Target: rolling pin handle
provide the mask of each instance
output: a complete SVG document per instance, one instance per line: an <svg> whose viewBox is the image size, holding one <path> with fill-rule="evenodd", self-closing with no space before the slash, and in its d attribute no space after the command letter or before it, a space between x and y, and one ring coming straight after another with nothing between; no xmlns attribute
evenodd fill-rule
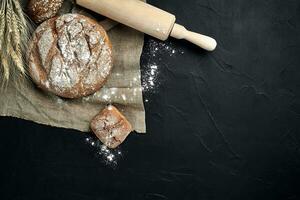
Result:
<svg viewBox="0 0 300 200"><path fill-rule="evenodd" d="M217 44L216 40L208 36L197 33L190 31L189 31L183 26L175 23L170 35L175 38L180 39L185 39L194 44L208 51L212 51L216 48Z"/></svg>

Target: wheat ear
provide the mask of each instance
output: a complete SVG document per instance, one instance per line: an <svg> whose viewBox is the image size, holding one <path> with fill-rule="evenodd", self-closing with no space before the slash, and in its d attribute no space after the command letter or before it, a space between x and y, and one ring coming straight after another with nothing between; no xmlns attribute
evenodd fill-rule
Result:
<svg viewBox="0 0 300 200"><path fill-rule="evenodd" d="M1 50L3 39L3 37L5 29L5 11L6 10L2 9L0 11L0 48ZM2 5L0 6L4 7L5 6L3 1L2 0Z"/></svg>
<svg viewBox="0 0 300 200"><path fill-rule="evenodd" d="M22 66L18 57L11 43L15 43L18 41L12 41L14 40L13 35L17 30L14 30L13 21L14 21L13 16L12 2L13 1L9 0L6 9L6 26L7 28L5 37L6 39L6 46L5 51L6 49L6 55L9 55L10 57L11 62L13 62L18 69L22 68L24 66Z"/></svg>
<svg viewBox="0 0 300 200"><path fill-rule="evenodd" d="M0 50L2 49L3 39L5 28L5 9L6 8L0 10ZM1 6L2 8L6 6L5 5L3 1L2 0ZM1 55L1 50L0 52L0 57Z"/></svg>
<svg viewBox="0 0 300 200"><path fill-rule="evenodd" d="M0 0L0 72L2 75L4 81L8 81L10 77L15 77L16 74L18 78L20 74L21 75L26 75L26 64L25 60L26 58L25 54L27 45L30 35L31 31L33 30L29 20L24 13L19 0Z"/></svg>
<svg viewBox="0 0 300 200"><path fill-rule="evenodd" d="M25 71L22 58L21 41L20 31L19 27L17 23L18 19L17 19L16 15L12 15L12 23L11 21L12 29L12 33L11 37L14 43L14 49L10 44L8 47L9 52L11 52L11 56L13 61L18 69L19 69L24 75Z"/></svg>
<svg viewBox="0 0 300 200"><path fill-rule="evenodd" d="M1 9L2 7L0 15L1 16L0 21L0 55L1 63L0 63L3 69L3 76L4 80L8 80L9 78L9 66L7 58L7 56L3 55L5 53L2 50L5 44L4 42L4 38L6 27L6 17L5 12L6 8L6 4L5 0L3 2L2 0Z"/></svg>
<svg viewBox="0 0 300 200"><path fill-rule="evenodd" d="M27 21L24 15L24 14L23 10L18 0L13 0L14 5L16 12L16 13L18 16L20 20L20 24L25 25L27 24Z"/></svg>

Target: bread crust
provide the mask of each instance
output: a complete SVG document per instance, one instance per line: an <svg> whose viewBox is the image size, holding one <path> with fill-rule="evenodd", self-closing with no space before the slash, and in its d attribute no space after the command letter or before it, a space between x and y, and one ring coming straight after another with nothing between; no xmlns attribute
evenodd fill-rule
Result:
<svg viewBox="0 0 300 200"><path fill-rule="evenodd" d="M27 7L27 12L28 14L34 22L39 23L40 23L55 16L61 7L63 3L63 0L30 0Z"/></svg>
<svg viewBox="0 0 300 200"><path fill-rule="evenodd" d="M128 120L125 117L117 108L111 105L110 105L104 109L97 115L92 119L90 126L92 130L100 140L103 143L108 147L111 148L115 148L123 142L131 131L132 131L132 127Z"/></svg>
<svg viewBox="0 0 300 200"><path fill-rule="evenodd" d="M67 14L59 17L55 17L48 20L41 24L36 30L29 45L29 54L28 58L29 66L29 73L33 81L42 89L53 93L59 96L67 98L76 98L89 95L100 89L104 84L112 69L112 47L108 37L104 29L94 20L79 14Z"/></svg>

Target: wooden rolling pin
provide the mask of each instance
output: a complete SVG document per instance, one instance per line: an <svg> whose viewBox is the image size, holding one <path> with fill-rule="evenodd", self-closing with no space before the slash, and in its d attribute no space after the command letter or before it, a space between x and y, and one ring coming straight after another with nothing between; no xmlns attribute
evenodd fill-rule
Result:
<svg viewBox="0 0 300 200"><path fill-rule="evenodd" d="M189 31L183 26L175 23L176 16L153 6L141 1L137 0L76 0L76 3L81 6L89 9L102 15L133 28L147 34L152 36L161 40L166 40L170 36L179 39L185 39L199 46L200 47L209 51L213 51L216 47L217 43L213 38L197 33Z"/></svg>

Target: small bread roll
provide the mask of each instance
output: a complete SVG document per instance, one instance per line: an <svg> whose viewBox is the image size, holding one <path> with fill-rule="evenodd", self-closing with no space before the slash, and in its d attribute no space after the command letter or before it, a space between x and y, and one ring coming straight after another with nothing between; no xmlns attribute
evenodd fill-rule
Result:
<svg viewBox="0 0 300 200"><path fill-rule="evenodd" d="M30 0L27 7L28 11L28 14L34 22L39 23L40 23L55 16L61 7L63 3L63 0Z"/></svg>
<svg viewBox="0 0 300 200"><path fill-rule="evenodd" d="M119 112L117 108L111 105L110 105L93 118L91 122L90 126L92 130L100 140L103 143L108 147L111 148L115 148L123 142L132 130L132 126L131 125L125 117Z"/></svg>
<svg viewBox="0 0 300 200"><path fill-rule="evenodd" d="M29 73L33 81L42 89L62 97L69 98L76 98L89 95L100 89L105 82L111 71L112 67L112 48L108 37L104 29L95 21L82 15L74 14L67 14L59 17L55 17L48 20L43 23L38 27L33 35L29 48Z"/></svg>

